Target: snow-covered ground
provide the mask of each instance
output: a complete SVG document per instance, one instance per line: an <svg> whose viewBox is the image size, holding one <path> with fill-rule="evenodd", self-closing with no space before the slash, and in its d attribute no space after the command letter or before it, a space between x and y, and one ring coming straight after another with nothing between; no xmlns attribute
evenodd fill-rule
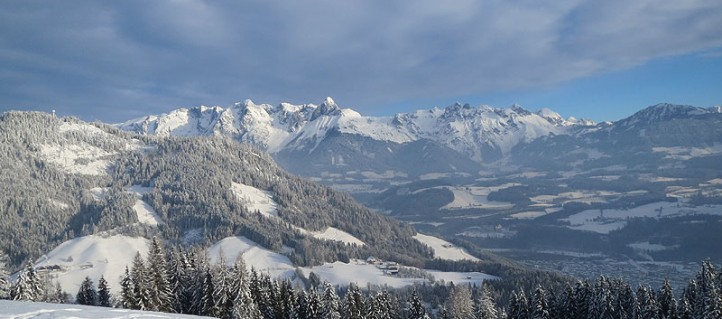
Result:
<svg viewBox="0 0 722 319"><path fill-rule="evenodd" d="M94 175L106 175L111 164L111 162L105 158L113 154L99 148L86 143L80 143L75 145L49 145L51 144L40 145L40 155L45 161L55 165L65 172L73 174Z"/></svg>
<svg viewBox="0 0 722 319"><path fill-rule="evenodd" d="M546 215L546 211L523 211L525 212L521 212L510 215L511 218L516 219L534 219L541 216Z"/></svg>
<svg viewBox="0 0 722 319"><path fill-rule="evenodd" d="M246 205L247 209L252 212L259 212L264 216L270 218L278 218L277 209L277 204L273 199L270 193L251 186L237 183L232 183L231 190L239 201ZM310 231L293 225L289 225L302 233L313 237L319 239L340 241L348 244L365 245L363 241L344 231L333 227L329 227L323 231L319 232Z"/></svg>
<svg viewBox="0 0 722 319"><path fill-rule="evenodd" d="M569 228L589 231L606 234L613 230L619 229L625 226L628 218L642 217L659 218L693 215L699 214L716 215L722 215L722 206L715 205L691 207L675 202L657 202L640 206L626 210L620 209L601 209L586 210L563 219L562 220L570 223Z"/></svg>
<svg viewBox="0 0 722 319"><path fill-rule="evenodd" d="M35 263L37 269L46 269L52 277L54 277L64 290L72 294L76 293L82 281L87 276L94 280L96 284L101 275L106 279L111 290L117 292L120 288L119 284L121 277L124 273L125 266L130 264L138 251L143 256L147 255L149 241L141 237L131 237L120 235L105 237L97 235L89 235L66 241L45 255L39 258Z"/></svg>
<svg viewBox="0 0 722 319"><path fill-rule="evenodd" d="M274 202L270 193L248 185L237 183L232 183L231 190L238 200L243 203L250 212L259 212L263 215L269 217L277 217L277 205L275 201Z"/></svg>
<svg viewBox="0 0 722 319"><path fill-rule="evenodd" d="M136 213L139 223L148 225L152 226L156 226L162 222L160 218L154 208L144 201L142 199L143 194L147 193L151 191L151 187L143 187L139 185L134 185L129 188L128 192L132 193L138 198L133 207L132 208Z"/></svg>
<svg viewBox="0 0 722 319"><path fill-rule="evenodd" d="M231 265L240 257L243 259L249 269L254 268L259 271L268 273L273 277L282 277L291 278L295 270L295 267L288 257L264 248L252 241L242 236L237 236L233 237L228 237L216 243L208 249L208 255L211 262L217 263L221 257L225 260L226 264Z"/></svg>
<svg viewBox="0 0 722 319"><path fill-rule="evenodd" d="M86 306L73 304L55 304L35 302L24 302L18 301L0 300L0 318L25 319L95 319L99 318L110 319L152 319L175 318L210 318L188 315L122 309Z"/></svg>
<svg viewBox="0 0 722 319"><path fill-rule="evenodd" d="M456 209L477 208L492 209L506 209L511 208L515 205L511 203L490 201L487 197L490 192L500 189L513 186L511 183L496 187L449 187L448 189L453 193L454 197L453 201L442 207L441 209L449 209L447 210Z"/></svg>
<svg viewBox="0 0 722 319"><path fill-rule="evenodd" d="M355 244L361 246L365 245L365 243L359 239L348 233L342 230L332 227L328 227L325 231L321 232L311 232L313 237L318 239L331 240L343 242L347 244Z"/></svg>
<svg viewBox="0 0 722 319"><path fill-rule="evenodd" d="M449 242L437 237L417 233L413 238L433 249L435 258L451 260L469 260L478 261L479 259L470 254L464 249L456 246Z"/></svg>

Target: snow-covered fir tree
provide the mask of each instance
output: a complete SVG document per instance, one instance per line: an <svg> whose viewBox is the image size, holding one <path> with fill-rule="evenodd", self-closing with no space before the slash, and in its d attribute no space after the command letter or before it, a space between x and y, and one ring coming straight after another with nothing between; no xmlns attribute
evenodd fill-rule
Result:
<svg viewBox="0 0 722 319"><path fill-rule="evenodd" d="M549 319L551 318L549 309L549 305L547 301L547 292L543 289L541 287L537 287L534 291L530 307L530 319Z"/></svg>
<svg viewBox="0 0 722 319"><path fill-rule="evenodd" d="M18 277L15 284L11 288L11 299L21 301L41 301L43 294L43 288L42 283L35 269L33 264L29 263Z"/></svg>
<svg viewBox="0 0 722 319"><path fill-rule="evenodd" d="M452 287L449 298L447 299L446 304L447 316L452 319L472 318L474 315L474 308L471 291L467 286L463 285Z"/></svg>
<svg viewBox="0 0 722 319"><path fill-rule="evenodd" d="M250 274L249 274L245 264L241 258L238 258L231 271L231 295L234 296L232 314L233 318L246 319L257 318L261 317L261 313L251 295L250 286Z"/></svg>
<svg viewBox="0 0 722 319"><path fill-rule="evenodd" d="M677 302L672 288L668 279L665 277L662 287L658 293L657 298L659 305L661 319L673 319L677 318Z"/></svg>
<svg viewBox="0 0 722 319"><path fill-rule="evenodd" d="M430 317L426 311L416 291L414 290L411 295L408 301L407 319L429 319Z"/></svg>
<svg viewBox="0 0 722 319"><path fill-rule="evenodd" d="M83 305L98 305L98 294L95 287L93 282L90 278L86 276L80 286L78 291L76 295L76 303Z"/></svg>
<svg viewBox="0 0 722 319"><path fill-rule="evenodd" d="M10 286L9 270L8 272L7 267L9 260L6 254L0 252L0 299L10 299Z"/></svg>
<svg viewBox="0 0 722 319"><path fill-rule="evenodd" d="M498 319L498 312L492 296L487 284L483 284L481 289L477 300L475 306L475 314L477 319Z"/></svg>
<svg viewBox="0 0 722 319"><path fill-rule="evenodd" d="M97 291L98 299L98 305L104 307L110 307L111 305L111 296L107 281L105 280L104 276L101 276L98 282L98 293Z"/></svg>
<svg viewBox="0 0 722 319"><path fill-rule="evenodd" d="M149 310L151 307L151 302L148 279L146 268L140 253L137 253L134 258L132 265L132 270L130 274L130 277L132 281L133 292L136 309L141 310Z"/></svg>
<svg viewBox="0 0 722 319"><path fill-rule="evenodd" d="M523 290L521 290L517 293L512 291L507 313L508 311L509 318L524 319L529 319L529 303Z"/></svg>
<svg viewBox="0 0 722 319"><path fill-rule="evenodd" d="M135 291L133 281L128 267L126 266L124 274L120 282L121 290L121 307L128 309L138 309L138 304L135 298Z"/></svg>
<svg viewBox="0 0 722 319"><path fill-rule="evenodd" d="M173 311L172 307L171 288L168 278L168 270L165 253L162 244L157 237L153 237L150 245L150 249L147 258L147 265L149 266L146 271L148 300L149 301L148 310L164 312L169 312Z"/></svg>
<svg viewBox="0 0 722 319"><path fill-rule="evenodd" d="M360 291L358 286L354 283L350 283L347 290L344 300L342 308L342 314L343 318L354 319L362 319L365 307L365 303L364 298Z"/></svg>
<svg viewBox="0 0 722 319"><path fill-rule="evenodd" d="M326 282L324 284L324 290L322 300L321 318L326 319L341 319L340 310L340 301L335 289L330 283Z"/></svg>

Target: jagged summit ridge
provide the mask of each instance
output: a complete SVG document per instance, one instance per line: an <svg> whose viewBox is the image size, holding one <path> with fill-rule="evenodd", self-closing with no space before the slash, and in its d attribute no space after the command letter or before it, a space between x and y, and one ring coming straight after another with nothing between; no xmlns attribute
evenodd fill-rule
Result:
<svg viewBox="0 0 722 319"><path fill-rule="evenodd" d="M515 105L510 108L501 109L483 105L476 107L459 103L447 107L403 113L385 117L364 116L351 109L340 107L331 97L327 97L320 105L309 104L297 105L285 103L275 106L268 104L257 104L250 100L237 103L228 108L217 107L182 108L169 113L130 121L119 125L123 129L143 134L191 136L206 135L227 135L241 141L252 143L273 153L288 149L300 150L308 148L310 152L331 132L358 135L376 140L397 143L406 143L425 139L440 143L465 154L476 160L481 160L485 149L492 149L504 155L516 144L550 134L566 134L572 127L590 125L589 121L579 121L573 118L565 119L557 113L547 109L534 113Z"/></svg>

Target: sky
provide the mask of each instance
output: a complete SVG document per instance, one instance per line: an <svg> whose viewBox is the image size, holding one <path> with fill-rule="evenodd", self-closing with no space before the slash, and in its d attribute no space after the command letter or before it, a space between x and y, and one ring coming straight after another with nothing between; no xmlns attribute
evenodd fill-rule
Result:
<svg viewBox="0 0 722 319"><path fill-rule="evenodd" d="M461 103L507 107L516 104L533 111L546 107L565 115L602 121L622 119L649 105L666 102L708 107L722 104L722 3L718 0L615 0L595 1L573 0L526 0L390 1L384 0L226 1L176 0L132 1L57 1L5 0L0 2L0 110L56 110L59 115L73 115L82 119L120 122L146 115L166 112L181 107L228 105L250 98L257 103L318 104L330 95L340 106L352 108L363 114L378 116Z"/></svg>

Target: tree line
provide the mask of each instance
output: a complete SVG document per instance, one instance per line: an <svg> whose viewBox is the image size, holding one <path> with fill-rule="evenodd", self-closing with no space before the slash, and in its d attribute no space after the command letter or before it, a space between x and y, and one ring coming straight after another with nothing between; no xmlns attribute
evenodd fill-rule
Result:
<svg viewBox="0 0 722 319"><path fill-rule="evenodd" d="M703 262L698 273L681 292L675 292L666 279L658 290L643 284L633 289L624 279L610 279L603 276L594 281L581 280L562 286L539 286L530 290L519 287L506 302L500 302L500 293L491 283L479 286L436 283L432 285L425 284L403 289L391 289L380 287L362 289L356 284L340 287L299 276L295 279L273 279L267 274L246 267L242 259L230 264L222 260L212 265L198 250L166 249L160 241L153 238L147 258L137 255L125 272L118 291L111 293L104 278L100 278L96 287L90 277L84 280L74 298L76 303L101 306L211 316L221 318L260 318L277 319L336 318L370 319L383 318L413 319L422 318L480 319L497 318L534 319L542 318L597 319L613 318L622 319L703 319L722 318L722 273L709 261ZM67 302L71 298L58 287L44 284L37 270L30 265L19 274L15 283L11 284L4 266L0 268L0 298L31 301Z"/></svg>

